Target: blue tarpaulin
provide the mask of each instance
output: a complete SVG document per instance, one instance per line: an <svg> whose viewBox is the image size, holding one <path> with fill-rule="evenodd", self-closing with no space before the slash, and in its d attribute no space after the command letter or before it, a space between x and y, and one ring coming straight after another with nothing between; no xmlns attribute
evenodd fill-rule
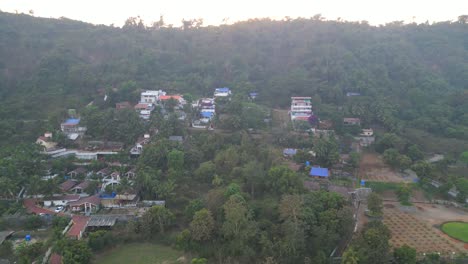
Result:
<svg viewBox="0 0 468 264"><path fill-rule="evenodd" d="M202 117L207 118L211 118L212 117L214 113L212 112L203 112L202 110L201 115Z"/></svg>
<svg viewBox="0 0 468 264"><path fill-rule="evenodd" d="M216 88L215 91L218 92L223 92L223 93L231 91L230 90L230 89L226 87L222 88Z"/></svg>
<svg viewBox="0 0 468 264"><path fill-rule="evenodd" d="M328 168L314 167L312 167L310 172L310 176L319 177L327 177L329 176L329 172Z"/></svg>
<svg viewBox="0 0 468 264"><path fill-rule="evenodd" d="M77 119L69 118L71 119L67 119L64 123L64 125L75 125L79 124L80 120L81 119Z"/></svg>

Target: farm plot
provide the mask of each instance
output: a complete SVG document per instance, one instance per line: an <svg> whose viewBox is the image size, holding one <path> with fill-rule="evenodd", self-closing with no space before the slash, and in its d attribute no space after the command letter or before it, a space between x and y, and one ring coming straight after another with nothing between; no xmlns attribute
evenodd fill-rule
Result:
<svg viewBox="0 0 468 264"><path fill-rule="evenodd" d="M392 236L390 241L393 247L399 247L405 244L416 249L419 253L432 252L439 252L442 254L450 254L453 252L459 253L460 252L464 252L462 245L450 240L437 230L409 213L403 212L393 206L385 206L384 213L384 224L387 225L391 232Z"/></svg>
<svg viewBox="0 0 468 264"><path fill-rule="evenodd" d="M391 182L396 183L405 182L405 179L398 173L393 170L387 165L386 165L382 159L378 154L374 153L363 153L360 165L360 170L359 174L361 178L368 181L383 182Z"/></svg>

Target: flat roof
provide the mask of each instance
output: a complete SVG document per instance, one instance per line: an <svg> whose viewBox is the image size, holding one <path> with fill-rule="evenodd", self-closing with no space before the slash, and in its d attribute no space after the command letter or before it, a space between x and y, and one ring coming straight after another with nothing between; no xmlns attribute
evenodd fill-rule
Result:
<svg viewBox="0 0 468 264"><path fill-rule="evenodd" d="M75 119L72 118L65 120L65 122L61 124L64 125L78 125L80 121L80 119Z"/></svg>
<svg viewBox="0 0 468 264"><path fill-rule="evenodd" d="M87 224L87 227L110 227L115 225L117 218L116 216L109 216L111 215L102 216L93 215L90 219Z"/></svg>

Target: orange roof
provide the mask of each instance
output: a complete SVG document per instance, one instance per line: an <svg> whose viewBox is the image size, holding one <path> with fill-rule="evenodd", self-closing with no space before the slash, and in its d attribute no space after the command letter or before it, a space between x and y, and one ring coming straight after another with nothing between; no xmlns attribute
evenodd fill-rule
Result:
<svg viewBox="0 0 468 264"><path fill-rule="evenodd" d="M181 96L179 95L163 95L158 98L161 100L168 100L172 98L172 99L179 100L181 99Z"/></svg>
<svg viewBox="0 0 468 264"><path fill-rule="evenodd" d="M85 216L74 215L72 219L73 220L73 224L67 234L68 236L78 238L80 235L84 230L85 229L88 222L89 218Z"/></svg>
<svg viewBox="0 0 468 264"><path fill-rule="evenodd" d="M62 264L62 257L59 255L55 253L53 253L50 258L50 259L49 263L52 264Z"/></svg>

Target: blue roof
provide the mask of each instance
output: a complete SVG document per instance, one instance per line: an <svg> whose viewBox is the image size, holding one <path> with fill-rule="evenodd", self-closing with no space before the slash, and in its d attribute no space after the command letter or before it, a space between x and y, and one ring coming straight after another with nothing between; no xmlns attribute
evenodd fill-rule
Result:
<svg viewBox="0 0 468 264"><path fill-rule="evenodd" d="M310 176L327 177L329 176L329 172L328 168L314 167L312 167L310 172Z"/></svg>
<svg viewBox="0 0 468 264"><path fill-rule="evenodd" d="M199 113L203 116L201 117L205 117L209 118L213 116L215 114L213 112L209 112L203 111Z"/></svg>
<svg viewBox="0 0 468 264"><path fill-rule="evenodd" d="M218 92L228 92L231 90L229 88L225 87L223 88L216 88L215 91Z"/></svg>
<svg viewBox="0 0 468 264"><path fill-rule="evenodd" d="M75 125L79 124L80 120L81 119L77 119L69 118L71 119L67 119L64 123L66 125Z"/></svg>

